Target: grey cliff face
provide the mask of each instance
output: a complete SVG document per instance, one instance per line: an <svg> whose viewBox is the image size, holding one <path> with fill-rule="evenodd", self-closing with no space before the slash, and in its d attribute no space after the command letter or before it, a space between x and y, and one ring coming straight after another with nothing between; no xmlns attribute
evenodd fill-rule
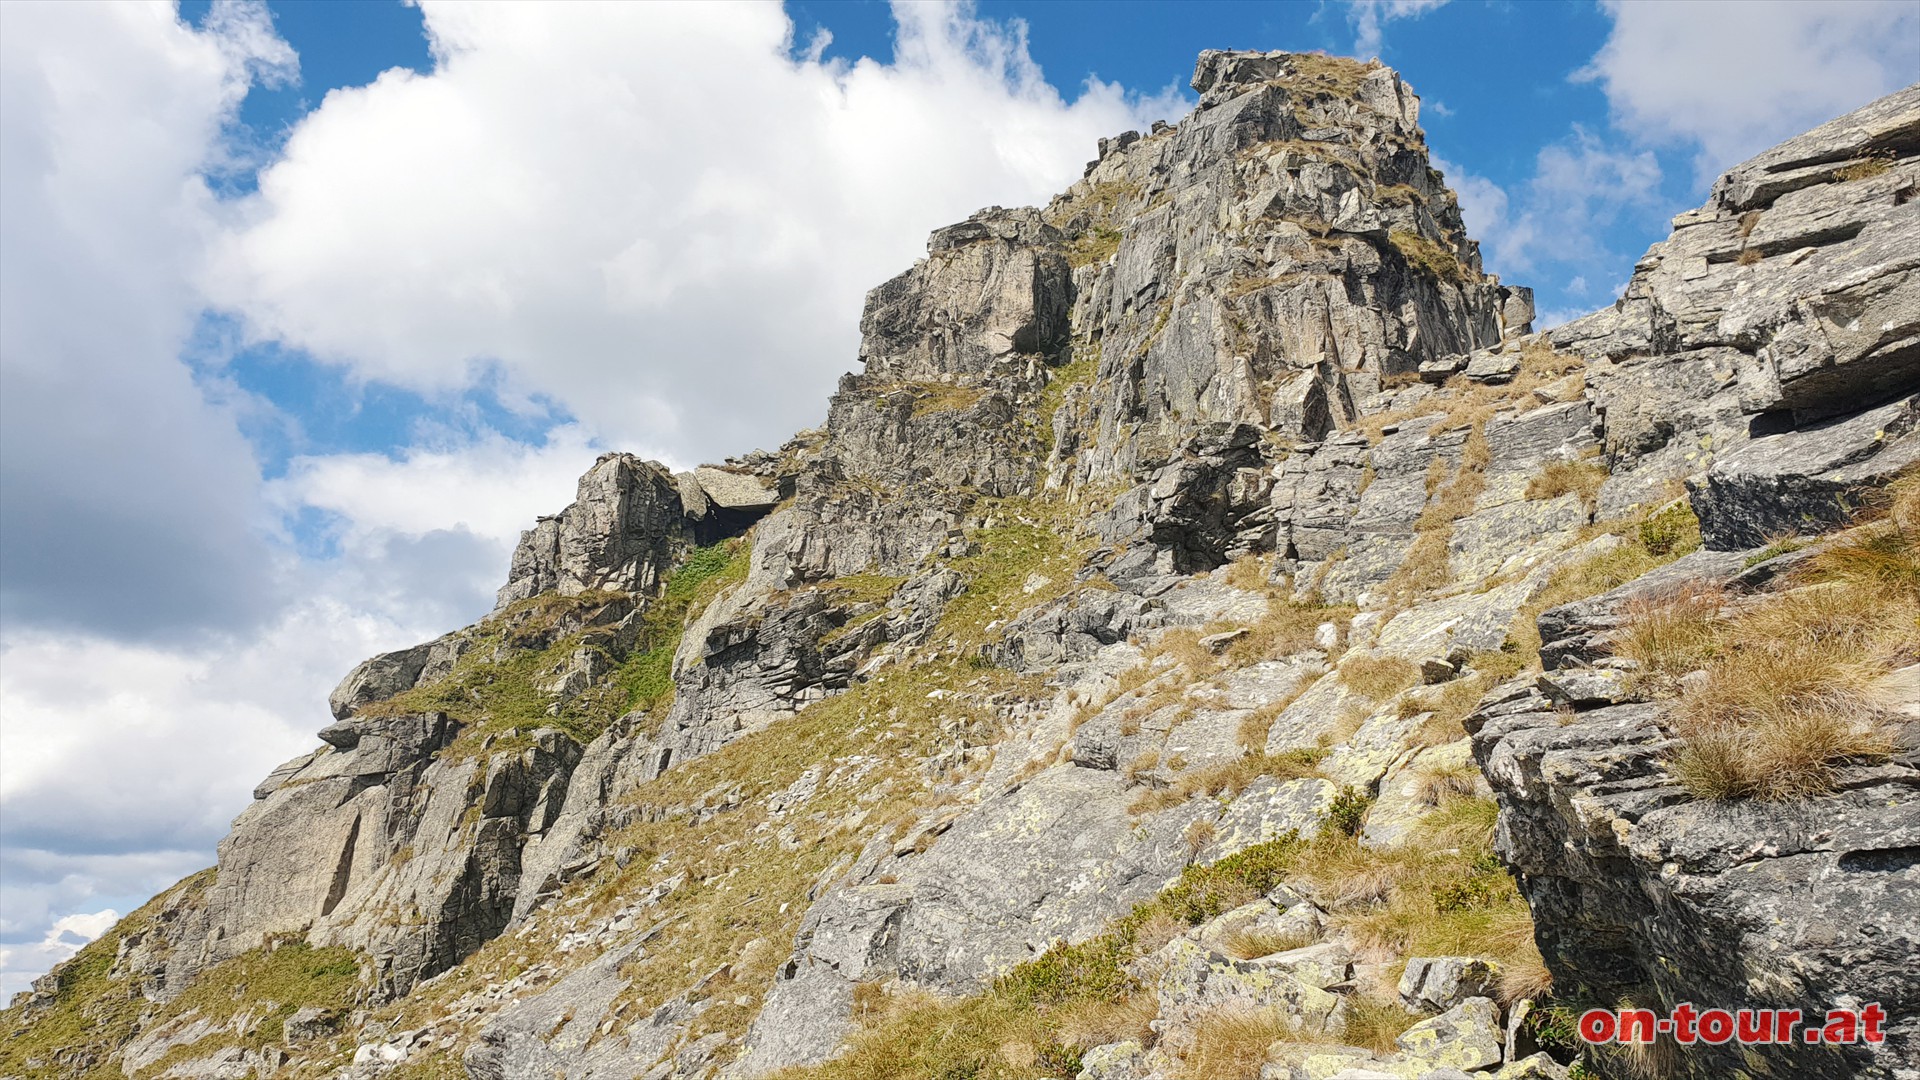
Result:
<svg viewBox="0 0 1920 1080"><path fill-rule="evenodd" d="M1845 525L1861 501L1920 463L1920 87L1900 92L1736 167L1642 259L1618 304L1546 334L1533 334L1531 293L1487 276L1418 126L1419 100L1391 69L1305 53L1204 52L1192 77L1200 108L1179 123L1105 140L1083 178L1044 209L988 209L932 234L926 258L868 295L857 372L841 379L824 425L778 448L678 473L623 453L595 461L572 504L523 533L495 611L476 625L361 663L335 689L321 747L274 770L220 847L219 865L127 920L108 957L58 971L10 1011L8 1032L69 1009L79 971L111 985L98 1042L33 1061L36 1077L109 1066L136 1080L294 1073L342 1080L757 1077L843 1052L886 1000L984 993L1022 965L1092 941L1214 868L1244 866L1314 838L1381 865L1462 847L1435 823L1463 803L1499 812L1494 838L1561 1000L1812 1005L1878 998L1898 1019L1885 1046L1763 1059L1699 1054L1691 1074L1909 1077L1920 1013L1917 773L1910 751L1844 767L1837 793L1800 804L1706 804L1671 777L1672 719L1615 653L1636 605L1697 582L1741 598L1782 581L1795 556L1756 548ZM1316 1042L1264 1076L1567 1077L1565 1047L1533 1047L1535 992L1508 993L1499 959L1360 940L1351 913L1395 891L1293 874L1230 894L1135 947L1117 972L1153 1026L1076 1051L1081 1080L1167 1080L1221 1012L1267 1010ZM340 1001L256 1001L224 981L295 946L349 958ZM1570 603L1566 582L1636 555L1664 565ZM1381 1001L1413 1025L1378 1050L1345 1043ZM1698 518L1702 551L1653 550L1646 528ZM186 990L223 986L232 1016Z"/></svg>
<svg viewBox="0 0 1920 1080"><path fill-rule="evenodd" d="M1067 343L1071 286L1064 236L1032 209L1003 210L995 206L960 224L937 230L929 240L927 260L870 292L861 322L861 359L869 378L907 382L971 381L989 376L1019 357L1049 357Z"/></svg>
<svg viewBox="0 0 1920 1080"><path fill-rule="evenodd" d="M1617 304L1553 331L1554 345L1605 360L1589 370L1595 404L1608 423L1608 454L1617 471L1601 494L1603 510L1642 500L1654 484L1685 478L1696 491L1710 547L1756 546L1755 537L1792 521L1738 521L1740 494L1718 492L1755 482L1746 475L1777 476L1802 504L1789 513L1833 525L1850 497L1881 482L1904 464L1897 455L1868 463L1898 442L1899 417L1894 432L1835 430L1820 424L1910 397L1920 377L1920 258L1912 239L1919 222L1920 88L1908 88L1736 166L1716 182L1707 206L1675 217L1672 237L1647 251ZM1783 469L1806 446L1819 460ZM1863 161L1880 163L1869 175L1845 179ZM1745 453L1773 459L1750 469L1742 464Z"/></svg>
<svg viewBox="0 0 1920 1080"><path fill-rule="evenodd" d="M1915 262L1920 253L1920 87L1908 88L1734 167L1715 184L1708 206L1676 217L1674 236L1647 252L1619 304L1553 332L1555 345L1596 355L1588 376L1613 471L1600 493L1601 506L1640 496L1651 483L1683 477L1707 549L1598 597L1546 611L1538 618L1545 672L1538 683L1490 696L1473 719L1474 751L1502 805L1498 849L1516 868L1534 911L1542 950L1558 979L1604 1001L1626 998L1666 1008L1681 1001L1738 1001L1756 1006L1881 1000L1892 1016L1910 1015L1920 878L1910 854L1920 812L1910 751L1884 764L1846 766L1835 795L1802 803L1716 804L1692 800L1669 771L1675 743L1661 705L1639 701L1610 658L1635 604L1692 587L1751 593L1797 558L1749 555L1781 535L1816 533L1843 525L1867 495L1919 461ZM1907 1076L1917 1032L1901 1019L1879 1047L1773 1049L1769 1069L1804 1076ZM1735 1050L1704 1048L1669 1065L1676 1075L1718 1076L1753 1065Z"/></svg>
<svg viewBox="0 0 1920 1080"><path fill-rule="evenodd" d="M580 481L577 501L555 517L543 519L523 536L513 555L508 584L500 591L500 606L549 591L573 593L594 589L617 591L650 591L689 543L678 483L662 466L618 454L604 456Z"/></svg>
<svg viewBox="0 0 1920 1080"><path fill-rule="evenodd" d="M1773 1049L1772 1067L1788 1075L1815 1077L1900 1076L1920 1035L1912 1018L1920 987L1913 975L1913 942L1920 939L1920 873L1913 860L1913 840L1920 835L1920 774L1909 752L1886 764L1845 766L1835 795L1805 802L1718 804L1693 800L1668 770L1674 743L1658 705L1635 701L1617 680L1571 696L1565 690L1611 652L1610 639L1635 601L1691 585L1743 593L1762 577L1738 555L1701 551L1644 580L1540 616L1545 658L1560 665L1538 681L1492 695L1470 722L1475 755L1502 803L1498 848L1518 870L1533 907L1543 952L1559 980L1596 1001L1630 1000L1664 1011L1681 1002L1741 1002L1743 1007L1780 1009L1876 1000L1894 1017L1886 1045ZM1672 1068L1676 1075L1719 1076L1747 1066L1738 1049L1702 1047Z"/></svg>

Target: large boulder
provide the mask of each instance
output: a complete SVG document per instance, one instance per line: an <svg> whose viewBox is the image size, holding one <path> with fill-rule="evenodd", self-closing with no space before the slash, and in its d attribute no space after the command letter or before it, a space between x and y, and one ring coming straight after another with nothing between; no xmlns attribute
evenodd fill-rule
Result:
<svg viewBox="0 0 1920 1080"><path fill-rule="evenodd" d="M555 516L541 518L534 528L523 532L512 559L508 583L498 592L499 607L549 591L571 594L597 589L625 592L651 592L695 540L682 503L678 481L664 467L628 454L606 454L580 479L575 502Z"/></svg>
<svg viewBox="0 0 1920 1080"><path fill-rule="evenodd" d="M1478 757L1502 804L1498 850L1519 872L1557 990L1665 1010L1683 1001L1788 1009L1849 1000L1878 1000L1893 1019L1885 1046L1769 1048L1769 1060L1792 1075L1814 1077L1885 1075L1916 1043L1914 1012L1920 998L1909 942L1920 939L1920 880L1909 852L1920 833L1920 806L1910 794L1919 780L1911 765L1845 767L1838 794L1797 804L1693 802L1664 770L1674 745L1658 724L1655 705L1623 705L1583 712L1570 724L1542 698L1535 710L1486 720L1474 739ZM1719 1076L1742 1066L1737 1050L1699 1046L1685 1059L1686 1076Z"/></svg>
<svg viewBox="0 0 1920 1080"><path fill-rule="evenodd" d="M259 794L220 845L219 869L205 896L206 925L190 946L201 962L215 962L290 934L302 934L315 944L346 946L372 955L378 994L397 995L464 958L508 925L519 887L521 853L557 819L580 747L557 730L535 731L525 748L492 756L447 753L460 728L441 714L358 718L330 728L332 746L288 764L281 781Z"/></svg>
<svg viewBox="0 0 1920 1080"><path fill-rule="evenodd" d="M1689 482L1692 505L1700 521L1703 543L1717 551L1758 548L1779 537L1823 532L1846 524L1866 502L1869 493L1920 462L1920 393L1897 402L1805 428L1760 436L1715 461L1703 478Z"/></svg>
<svg viewBox="0 0 1920 1080"><path fill-rule="evenodd" d="M1014 356L1050 356L1066 342L1070 299L1069 272L1061 234L1032 209L1004 210L995 206L931 235L927 259L871 292L861 322L861 358L870 377L919 383L978 379Z"/></svg>

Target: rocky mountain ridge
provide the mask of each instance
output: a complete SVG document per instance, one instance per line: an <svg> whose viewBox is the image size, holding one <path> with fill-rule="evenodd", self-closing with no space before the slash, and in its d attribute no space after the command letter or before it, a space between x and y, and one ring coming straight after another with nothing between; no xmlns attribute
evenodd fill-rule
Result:
<svg viewBox="0 0 1920 1080"><path fill-rule="evenodd" d="M1712 634L1753 607L1842 587L1811 578L1847 543L1911 560L1904 524L1854 524L1920 462L1920 87L1902 91L1738 166L1639 263L1620 303L1544 335L1531 333L1531 294L1486 275L1418 127L1419 100L1391 69L1311 54L1205 52L1194 72L1201 106L1179 123L1103 141L1084 178L1044 209L989 209L932 234L926 258L868 296L858 372L842 378L823 427L767 452L680 474L622 453L595 462L570 506L524 533L494 613L470 628L360 664L336 689L322 747L273 771L221 846L219 866L156 898L7 1011L4 1076L352 1077L999 1076L1157 1077L1567 1076L1571 1003L1883 1003L1897 1019L1880 1047L1585 1057L1587 1074L1910 1076L1916 981L1915 648L1875 638L1868 727L1817 761L1825 786L1809 802L1705 797L1682 766L1720 731L1684 727L1732 645L1667 676L1635 635L1675 597L1714 596Z"/></svg>

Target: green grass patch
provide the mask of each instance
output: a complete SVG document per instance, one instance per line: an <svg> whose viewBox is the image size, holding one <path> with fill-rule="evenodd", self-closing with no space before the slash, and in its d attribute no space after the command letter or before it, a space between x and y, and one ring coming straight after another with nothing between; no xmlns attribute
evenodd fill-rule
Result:
<svg viewBox="0 0 1920 1080"><path fill-rule="evenodd" d="M1016 1006L1028 1008L1065 1004L1087 999L1121 998L1138 989L1138 983L1122 969L1134 956L1130 935L1108 933L1079 944L1058 944L1039 957L1016 966L993 983L992 994Z"/></svg>
<svg viewBox="0 0 1920 1080"><path fill-rule="evenodd" d="M1074 268L1105 263L1115 255L1123 237L1119 229L1099 225L1095 225L1070 242L1067 252L1068 264Z"/></svg>
<svg viewBox="0 0 1920 1080"><path fill-rule="evenodd" d="M38 1078L59 1076L76 1080L124 1080L115 1052L134 1035L147 1003L128 982L110 978L115 958L123 940L151 930L155 917L171 904L195 902L195 897L213 882L214 870L210 867L184 880L130 914L53 971L56 984L51 1004L35 1009L10 1008L0 1012L0 1075ZM70 1060L92 1060L88 1066L57 1068L55 1054L68 1055Z"/></svg>
<svg viewBox="0 0 1920 1080"><path fill-rule="evenodd" d="M1374 800L1364 792L1349 785L1338 792L1329 808L1325 823L1326 827L1339 835L1356 836L1362 829L1365 817Z"/></svg>
<svg viewBox="0 0 1920 1080"><path fill-rule="evenodd" d="M1633 527L1632 534L1646 553L1655 558L1671 561L1698 549L1701 544L1700 524L1689 504L1683 500L1677 500L1651 513Z"/></svg>
<svg viewBox="0 0 1920 1080"><path fill-rule="evenodd" d="M650 710L671 699L673 692L672 665L678 642L677 636L671 642L658 645L644 651L636 651L617 669L614 679L616 685L625 692L628 708Z"/></svg>
<svg viewBox="0 0 1920 1080"><path fill-rule="evenodd" d="M744 536L696 549L666 578L659 598L643 613L643 631L638 644L617 670L610 684L624 693L619 714L638 709L660 714L673 698L672 662L688 621L705 609L722 590L745 580L749 569L751 542Z"/></svg>
<svg viewBox="0 0 1920 1080"><path fill-rule="evenodd" d="M691 551L685 560L668 575L662 590L662 604L658 612L663 621L677 614L683 616L692 608L701 607L725 585L745 579L750 546L743 537L720 542Z"/></svg>
<svg viewBox="0 0 1920 1080"><path fill-rule="evenodd" d="M637 642L624 656L614 655L584 632L569 633L540 649L515 646L539 638L563 617L625 598L625 594L591 591L571 596L544 594L524 600L477 628L477 639L446 678L360 709L366 715L444 713L462 725L463 731L446 753L452 757L478 755L484 742L488 753L511 752L530 744L532 731L554 727L584 746L620 716L633 709L660 709L672 699L671 663L687 619L710 602L720 589L745 578L751 547L743 537L692 550L666 578L660 593L645 606ZM567 698L546 688L580 648L602 651L615 670L586 691Z"/></svg>
<svg viewBox="0 0 1920 1080"><path fill-rule="evenodd" d="M1149 902L1135 908L1120 924L1122 932L1131 932L1158 914L1170 915L1195 927L1282 884L1305 844L1291 833L1275 840L1256 845L1211 864L1187 867L1178 881Z"/></svg>
<svg viewBox="0 0 1920 1080"><path fill-rule="evenodd" d="M891 597L907 579L903 576L895 576L865 573L843 576L824 583L822 589L834 595L837 600L853 604L883 603Z"/></svg>
<svg viewBox="0 0 1920 1080"><path fill-rule="evenodd" d="M1409 265L1443 282L1464 286L1469 280L1468 271L1452 250L1418 233L1406 230L1392 230L1389 235L1389 243Z"/></svg>
<svg viewBox="0 0 1920 1080"><path fill-rule="evenodd" d="M355 1005L361 993L361 956L343 947L316 948L303 941L291 941L266 949L251 950L200 972L178 996L156 1011L151 1027L196 1013L215 1022L222 1030L207 1038L175 1048L146 1071L155 1076L177 1061L205 1056L213 1050L231 1046L255 1049L283 1040L285 1021L301 1008L311 1007L344 1011ZM235 1032L222 1021L244 1012L254 1013L254 1022L242 1032Z"/></svg>
<svg viewBox="0 0 1920 1080"><path fill-rule="evenodd" d="M1812 541L1797 537L1786 537L1775 540L1746 558L1743 563L1743 568L1749 568L1807 547Z"/></svg>

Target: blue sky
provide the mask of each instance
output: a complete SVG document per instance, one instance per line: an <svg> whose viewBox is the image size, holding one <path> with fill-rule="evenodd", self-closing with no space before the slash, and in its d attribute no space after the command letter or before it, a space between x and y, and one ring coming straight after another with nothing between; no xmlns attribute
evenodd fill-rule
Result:
<svg viewBox="0 0 1920 1080"><path fill-rule="evenodd" d="M1203 48L1312 49L1383 58L1423 95L1425 129L1494 272L1535 289L1546 322L1605 305L1673 213L1701 203L1714 174L1751 153L1920 77L1920 6L1904 0L1732 5L1366 0L1353 3L1043 3L541 4L197 0L182 4L0 4L0 801L0 990L10 992L156 890L200 866L267 768L312 746L327 688L358 659L463 625L488 609L519 529L568 502L577 476L602 449L630 449L680 466L769 446L822 419L835 378L855 364L861 296L923 253L926 233L984 206L1040 203L1078 177L1098 138L1185 113L1193 58Z"/></svg>

